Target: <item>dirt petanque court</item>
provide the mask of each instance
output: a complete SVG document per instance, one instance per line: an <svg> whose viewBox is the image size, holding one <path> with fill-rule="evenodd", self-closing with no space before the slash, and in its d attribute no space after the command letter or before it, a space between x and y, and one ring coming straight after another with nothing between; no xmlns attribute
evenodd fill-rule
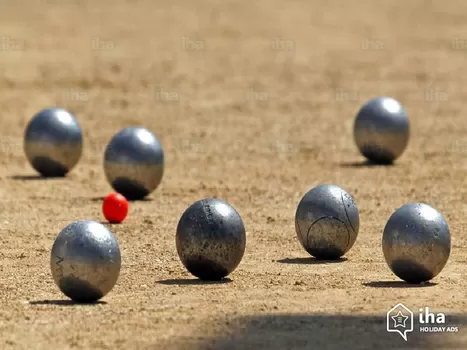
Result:
<svg viewBox="0 0 467 350"><path fill-rule="evenodd" d="M99 1L5 0L0 2L0 349L467 349L467 249L467 93L464 74L467 70L467 2L463 1L365 1L330 0L326 1L197 1L103 0ZM102 198L112 191L103 174L103 152L111 137L124 126L145 126L157 135L165 151L165 171L161 186L144 201L131 202L128 218L120 225L108 225L118 240L122 255L122 269L116 286L99 304L81 305L70 302L53 282L50 271L50 251L56 235L75 219L104 220L101 212ZM219 197L234 206L243 218L247 233L246 251L240 266L225 280L219 283L198 282L181 264L175 248L175 231L180 216L191 203L206 197ZM426 202L441 212L448 223L452 237L452 254L443 271L429 283L414 286L398 280L386 264L381 247L382 232L391 213L408 202ZM339 185L354 197L360 212L360 228L357 241L345 258L335 262L313 260L301 247L295 233L294 216L298 202L309 189L324 182ZM60 105L75 114L84 132L84 150L80 162L65 178L43 179L29 166L23 151L23 133L28 122L41 108ZM353 118L362 104L376 96L391 96L403 103L411 122L411 137L405 153L391 166L370 166L359 153L352 136ZM387 312L400 302L413 312L413 331L407 333L407 342L398 333L388 332ZM421 323L427 307L434 315L445 314L445 323Z"/></svg>

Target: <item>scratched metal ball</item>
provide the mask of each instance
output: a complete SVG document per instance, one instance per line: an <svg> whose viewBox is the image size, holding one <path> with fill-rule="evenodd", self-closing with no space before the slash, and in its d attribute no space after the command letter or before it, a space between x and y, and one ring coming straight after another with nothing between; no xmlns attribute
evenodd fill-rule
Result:
<svg viewBox="0 0 467 350"><path fill-rule="evenodd" d="M65 227L58 235L52 247L50 264L54 281L63 293L76 302L88 303L97 301L110 292L116 283L119 276L121 265L121 256L118 243L112 232L105 226L97 222L84 220L74 222Z"/></svg>
<svg viewBox="0 0 467 350"><path fill-rule="evenodd" d="M408 144L410 133L410 129L409 120L403 107L399 102L392 98L388 97L378 97L369 101L361 108L356 117L354 125L354 139L362 155L372 162L385 164L389 164L401 156Z"/></svg>
<svg viewBox="0 0 467 350"><path fill-rule="evenodd" d="M83 140L82 137L82 131L75 117L69 112L61 108L47 108L36 114L27 126L24 137L24 150L28 160L35 170L44 176L49 177L58 177L65 176L77 163L81 157Z"/></svg>
<svg viewBox="0 0 467 350"><path fill-rule="evenodd" d="M447 224L441 213L427 204L419 203L409 203L396 210L389 219L384 229L383 237L382 241L383 251L386 261L393 273L403 280L410 283L419 283L428 281L432 279L440 273L446 264L449 258L451 249L451 243L450 232Z"/></svg>
<svg viewBox="0 0 467 350"><path fill-rule="evenodd" d="M311 255L318 259L331 260L338 259L350 250L356 240L359 229L359 215L357 206L353 199L346 191L339 187L334 185L319 185L306 193L301 200L297 208L295 218L295 229L299 240L304 249Z"/></svg>
<svg viewBox="0 0 467 350"><path fill-rule="evenodd" d="M115 191L118 192L130 200L137 200L142 199L155 190L161 182L164 171L164 154L163 149L159 141L155 135L146 129L141 127L129 127L120 131L112 138L105 151L104 160L104 168L107 179Z"/></svg>
<svg viewBox="0 0 467 350"><path fill-rule="evenodd" d="M246 242L246 235L243 222L238 212L229 204L219 199L209 198L195 202L184 212L178 224L176 234L176 245L178 254L183 264L191 274L203 280L220 280L235 270L241 261L244 254Z"/></svg>

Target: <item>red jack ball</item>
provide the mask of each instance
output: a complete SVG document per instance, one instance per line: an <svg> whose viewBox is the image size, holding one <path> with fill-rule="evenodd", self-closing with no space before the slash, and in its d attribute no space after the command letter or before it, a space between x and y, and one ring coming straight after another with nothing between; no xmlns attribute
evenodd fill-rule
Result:
<svg viewBox="0 0 467 350"><path fill-rule="evenodd" d="M103 202L102 209L104 216L110 223L120 223L124 220L128 213L129 205L127 199L122 195L118 193L111 193L105 197Z"/></svg>

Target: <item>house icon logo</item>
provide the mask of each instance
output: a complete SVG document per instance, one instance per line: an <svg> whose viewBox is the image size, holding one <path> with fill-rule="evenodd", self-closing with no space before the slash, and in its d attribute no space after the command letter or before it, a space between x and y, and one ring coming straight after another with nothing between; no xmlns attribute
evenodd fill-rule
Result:
<svg viewBox="0 0 467 350"><path fill-rule="evenodd" d="M413 327L414 323L413 318L413 312L400 302L392 308L387 312L387 331L391 333L392 332L399 333L406 342L407 340L407 333L413 332Z"/></svg>

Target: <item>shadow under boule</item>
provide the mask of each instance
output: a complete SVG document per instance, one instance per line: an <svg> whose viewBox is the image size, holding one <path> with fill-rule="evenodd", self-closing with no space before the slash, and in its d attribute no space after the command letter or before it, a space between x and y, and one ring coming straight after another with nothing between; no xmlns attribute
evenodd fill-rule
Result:
<svg viewBox="0 0 467 350"><path fill-rule="evenodd" d="M176 285L180 286L185 285L201 285L224 284L231 283L232 279L225 277L225 278L218 280L203 280L195 278L189 279L182 278L178 279L169 279L157 281L158 284L169 285Z"/></svg>
<svg viewBox="0 0 467 350"><path fill-rule="evenodd" d="M40 174L37 174L33 175L14 175L7 177L10 179L20 181L28 181L45 180L64 179L66 179L66 176L45 176Z"/></svg>
<svg viewBox="0 0 467 350"><path fill-rule="evenodd" d="M286 258L279 260L275 260L280 263L291 264L305 264L320 265L331 264L340 263L344 262L348 260L346 257L342 257L337 259L329 260L325 260L319 259L312 257L302 257L298 258Z"/></svg>
<svg viewBox="0 0 467 350"><path fill-rule="evenodd" d="M69 299L65 299L67 300L44 300L30 301L29 304L32 305L47 306L45 305L56 306L67 306L86 305L95 306L99 305L103 305L108 304L104 301L99 301L101 300L86 303L74 301Z"/></svg>
<svg viewBox="0 0 467 350"><path fill-rule="evenodd" d="M346 162L340 163L340 166L346 168L364 168L381 167L385 167L396 166L396 163L392 162L376 162L369 160L363 160L365 161L355 162Z"/></svg>
<svg viewBox="0 0 467 350"><path fill-rule="evenodd" d="M438 284L433 282L414 283L410 283L403 281L373 281L369 282L365 282L361 284L367 287L378 288L420 288L436 286Z"/></svg>

